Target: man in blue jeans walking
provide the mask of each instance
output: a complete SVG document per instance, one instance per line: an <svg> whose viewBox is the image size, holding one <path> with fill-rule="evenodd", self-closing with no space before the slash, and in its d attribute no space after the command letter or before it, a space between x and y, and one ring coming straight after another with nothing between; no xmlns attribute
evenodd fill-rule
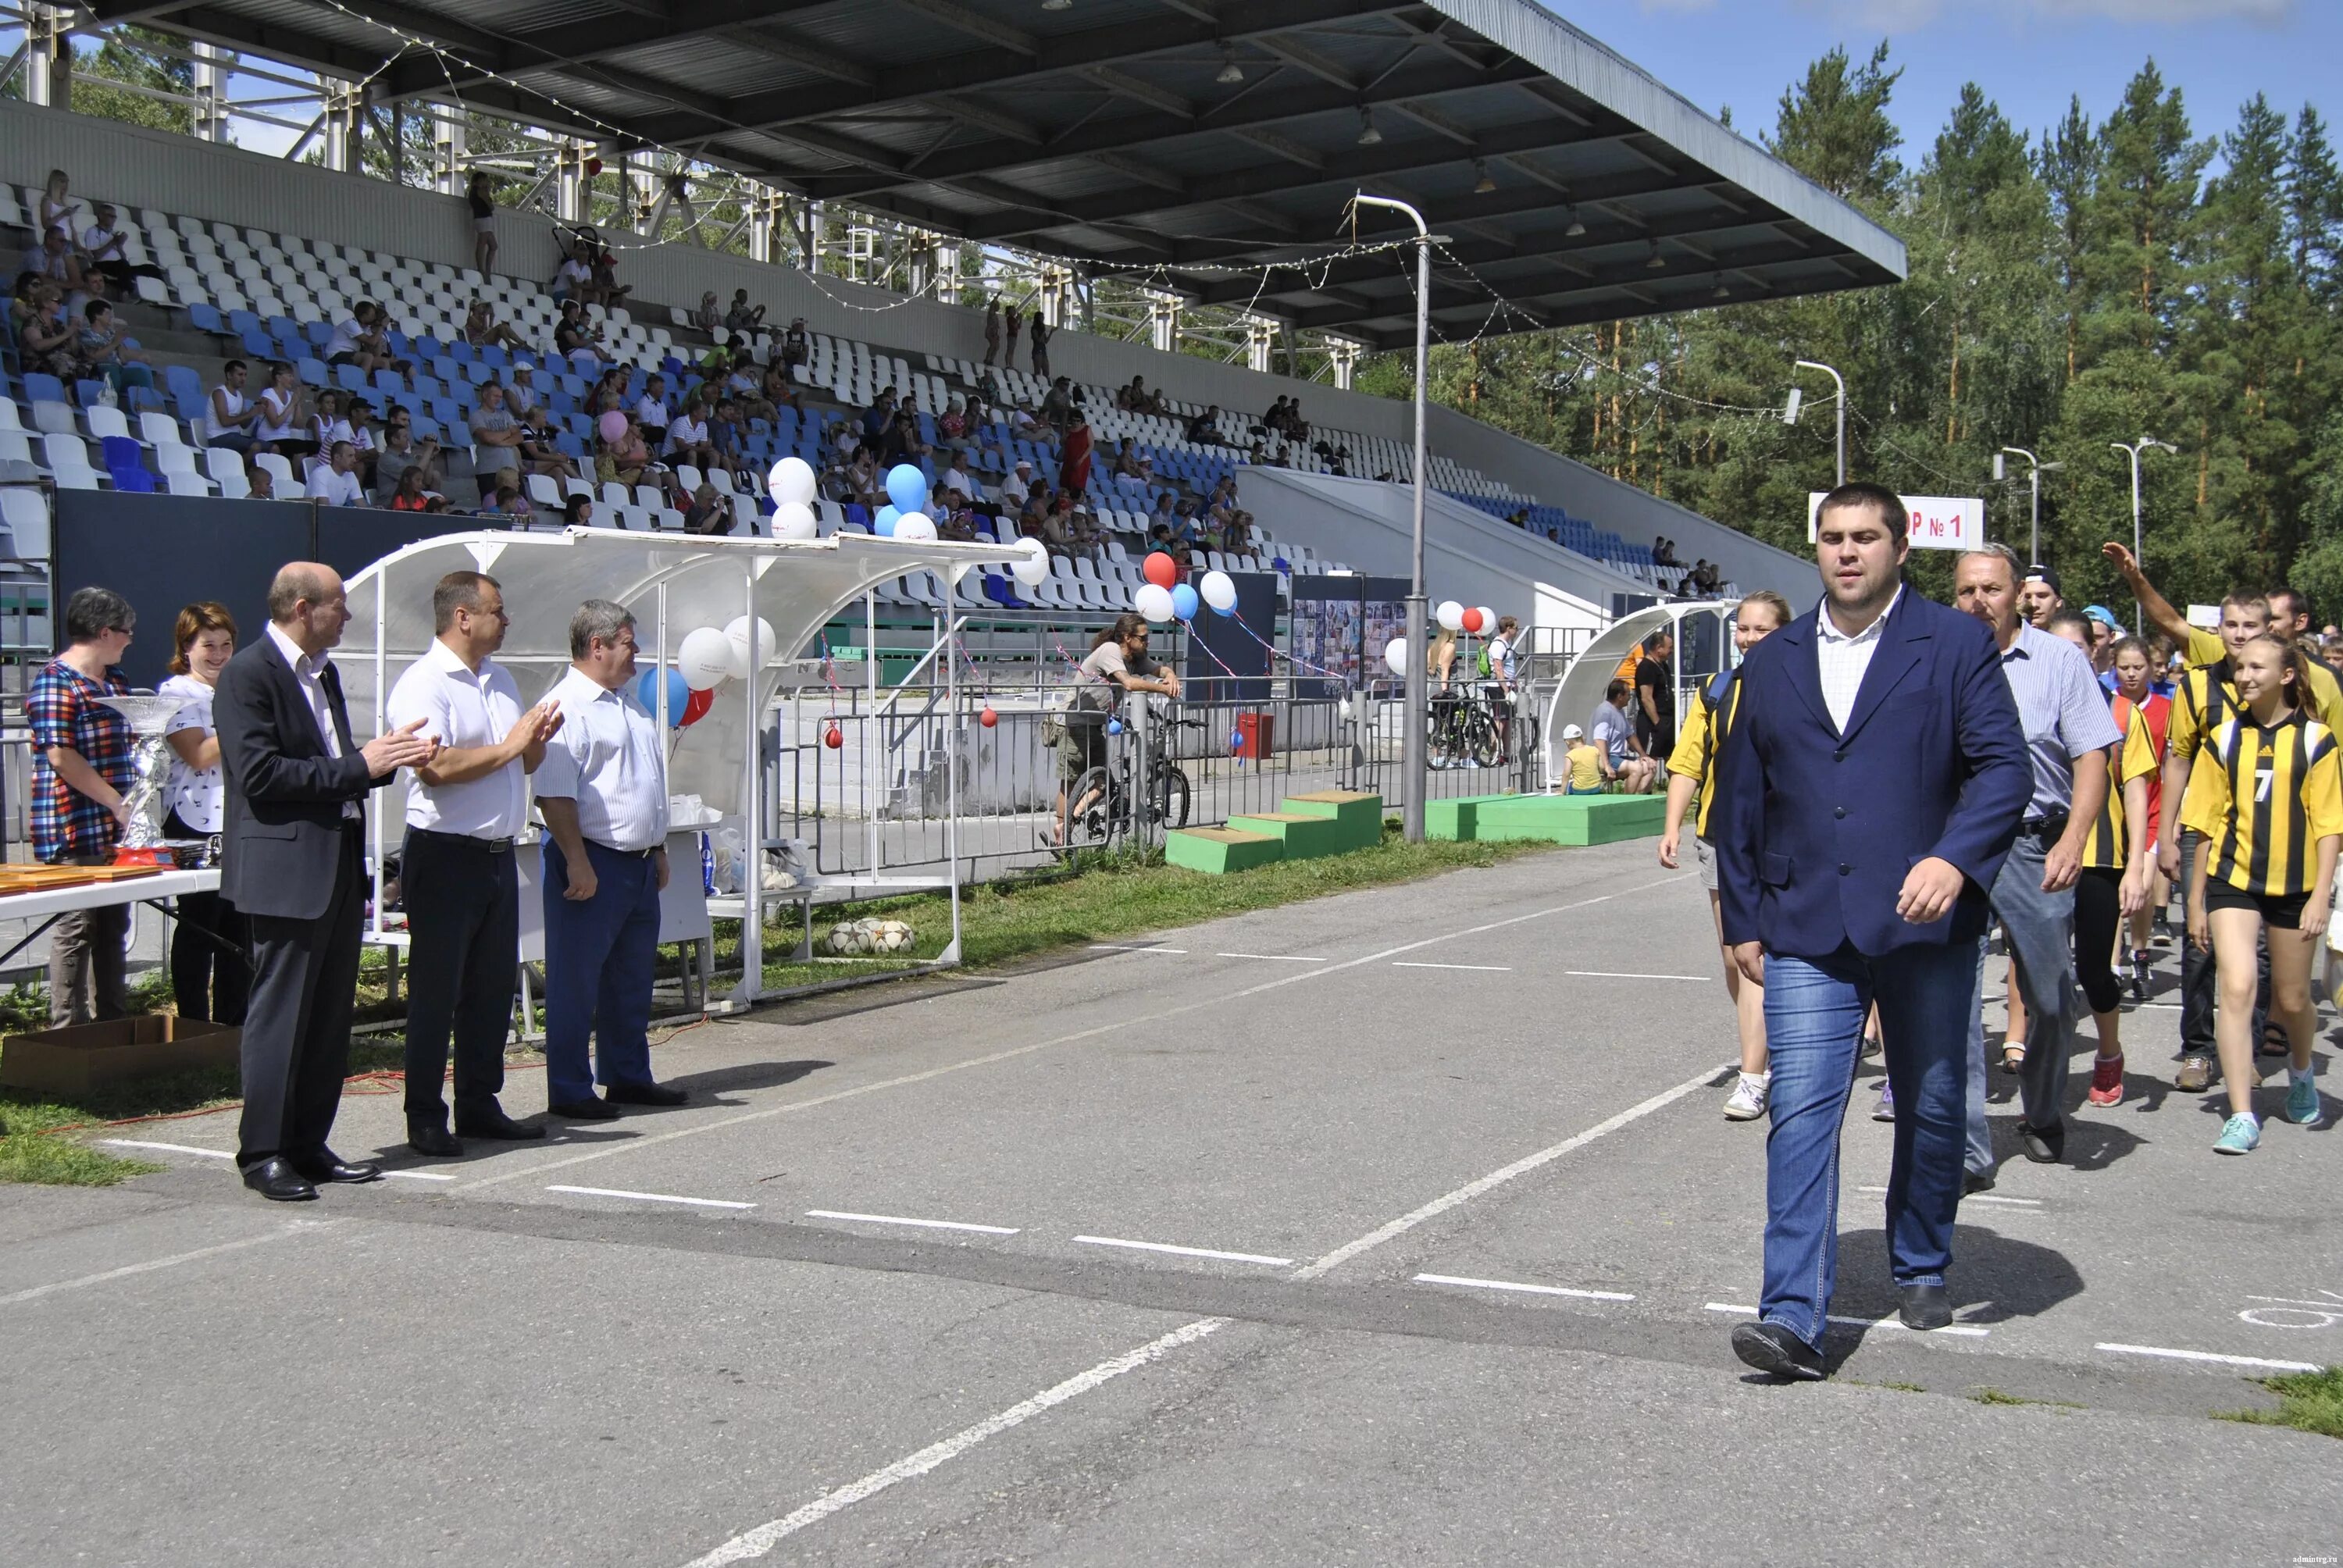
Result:
<svg viewBox="0 0 2343 1568"><path fill-rule="evenodd" d="M550 1113L573 1120L614 1120L621 1104L668 1106L684 1103L687 1094L652 1081L648 1040L659 899L670 874L665 843L669 816L665 756L656 723L631 694L636 643L633 616L615 602L592 598L580 606L570 624L572 667L548 695L564 719L535 774L535 790L547 827L543 884L547 976L545 1050ZM594 1038L598 1075L588 1068L588 1031ZM598 1075L605 1093L593 1092Z"/></svg>
<svg viewBox="0 0 2343 1568"><path fill-rule="evenodd" d="M1885 1216L1902 1322L1916 1330L1950 1322L1945 1279L1962 1180L1969 1006L1991 888L2032 792L2024 734L1989 632L1975 619L1907 592L1900 580L1910 513L1894 491L1860 482L1831 491L1817 513L1817 559L1825 591L1821 607L1755 646L1742 668L1743 713L1720 763L1712 834L1718 859L1723 934L1745 976L1764 985L1773 1069L1761 1321L1736 1326L1732 1345L1745 1363L1785 1378L1822 1378L1821 1345L1835 1275L1839 1141L1867 1010L1876 1002L1898 1115Z"/></svg>

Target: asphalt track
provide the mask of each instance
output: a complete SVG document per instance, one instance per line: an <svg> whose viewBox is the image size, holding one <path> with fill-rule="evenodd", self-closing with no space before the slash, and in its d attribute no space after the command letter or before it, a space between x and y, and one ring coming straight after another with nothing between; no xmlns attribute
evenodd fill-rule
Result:
<svg viewBox="0 0 2343 1568"><path fill-rule="evenodd" d="M2127 1014L2133 1098L2077 1117L2066 1167L2016 1160L2006 1080L1994 1083L2003 1180L1962 1208L1951 1333L1896 1329L1878 1215L1889 1129L1867 1120L1875 1063L1847 1127L1835 1380L1780 1388L1745 1372L1725 1338L1757 1294L1764 1129L1721 1120L1731 1023L1696 881L1655 867L1648 842L1553 854L1090 950L1021 972L837 996L687 1031L655 1056L695 1103L433 1166L405 1153L393 1097L347 1098L336 1143L406 1174L289 1211L247 1198L230 1178L231 1114L121 1130L171 1170L110 1191L0 1188L0 1364L10 1397L0 1521L9 1563L193 1565L361 1561L526 1564L1583 1563L2289 1563L2343 1552L2343 1452L2329 1439L2208 1419L2270 1398L2248 1378L2343 1360L2343 1249L2333 1200L2343 1141L2273 1120L2252 1158L2216 1158L2217 1105L2167 1091L2176 1014L2160 1004ZM541 1110L541 1074L515 1072L507 1108Z"/></svg>

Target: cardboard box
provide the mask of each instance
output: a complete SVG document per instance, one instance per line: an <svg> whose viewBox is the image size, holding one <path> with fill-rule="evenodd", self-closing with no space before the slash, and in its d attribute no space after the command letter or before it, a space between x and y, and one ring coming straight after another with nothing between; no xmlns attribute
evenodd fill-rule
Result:
<svg viewBox="0 0 2343 1568"><path fill-rule="evenodd" d="M0 1086L73 1095L143 1078L192 1070L235 1066L239 1062L241 1029L165 1014L148 1014L118 1020L12 1035L0 1043Z"/></svg>

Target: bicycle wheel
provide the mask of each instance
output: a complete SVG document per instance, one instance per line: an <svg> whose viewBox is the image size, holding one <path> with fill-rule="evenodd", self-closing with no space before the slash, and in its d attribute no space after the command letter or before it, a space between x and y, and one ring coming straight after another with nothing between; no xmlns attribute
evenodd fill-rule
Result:
<svg viewBox="0 0 2343 1568"><path fill-rule="evenodd" d="M1069 816L1065 846L1069 850L1103 847L1112 833L1111 809L1113 791L1108 770L1101 765L1087 769L1068 789Z"/></svg>
<svg viewBox="0 0 2343 1568"><path fill-rule="evenodd" d="M1501 747L1493 719L1484 709L1476 707L1472 712L1471 753L1473 761L1479 767L1487 768L1496 766L1501 757Z"/></svg>
<svg viewBox="0 0 2343 1568"><path fill-rule="evenodd" d="M1150 805L1154 824L1161 829L1179 829L1187 826L1191 799L1190 782L1184 771L1176 766L1159 759L1151 770Z"/></svg>

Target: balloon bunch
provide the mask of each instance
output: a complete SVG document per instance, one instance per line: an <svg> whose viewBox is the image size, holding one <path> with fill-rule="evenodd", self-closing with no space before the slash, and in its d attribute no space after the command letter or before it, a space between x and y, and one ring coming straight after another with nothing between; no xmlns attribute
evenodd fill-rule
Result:
<svg viewBox="0 0 2343 1568"><path fill-rule="evenodd" d="M774 659L776 634L769 622L759 617L753 623L753 646L749 617L736 617L725 628L702 627L687 633L679 647L675 665L647 669L637 679L637 697L648 712L657 713L661 678L666 682L669 727L679 730L698 722L712 708L717 688L731 678L745 678Z"/></svg>
<svg viewBox="0 0 2343 1568"><path fill-rule="evenodd" d="M1494 611L1487 607L1467 607L1453 599L1441 602L1435 611L1435 620L1445 630L1476 636L1492 635L1494 631L1497 618Z"/></svg>
<svg viewBox="0 0 2343 1568"><path fill-rule="evenodd" d="M769 476L768 487L776 507L770 527L772 538L806 541L816 537L816 520L812 505L816 492L816 477L812 467L799 457L789 456L777 460Z"/></svg>
<svg viewBox="0 0 2343 1568"><path fill-rule="evenodd" d="M1237 600L1236 586L1226 573L1216 569L1206 572L1194 586L1178 582L1179 567L1168 552L1153 551L1145 558L1141 568L1145 582L1132 594L1133 608L1148 620L1159 624L1174 619L1191 623L1200 609L1208 607L1222 617L1234 615Z"/></svg>

